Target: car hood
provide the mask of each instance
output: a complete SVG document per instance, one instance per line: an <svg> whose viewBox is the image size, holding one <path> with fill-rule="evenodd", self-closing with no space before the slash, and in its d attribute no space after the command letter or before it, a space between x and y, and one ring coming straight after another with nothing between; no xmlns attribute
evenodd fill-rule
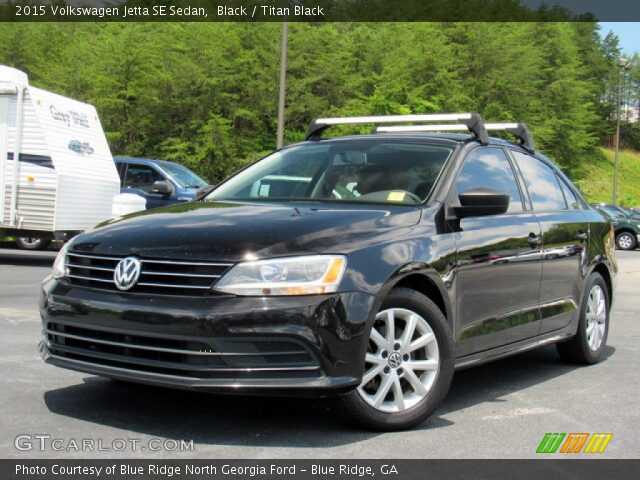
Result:
<svg viewBox="0 0 640 480"><path fill-rule="evenodd" d="M636 226L640 223L640 219L637 219L629 217L617 217L612 220L612 222L617 226Z"/></svg>
<svg viewBox="0 0 640 480"><path fill-rule="evenodd" d="M78 236L73 242L73 250L96 254L115 255L136 255L161 258L240 261L250 254L257 258L314 253L345 253L385 240L385 233L416 224L420 219L420 209L412 207L377 205L345 205L310 203L295 204L192 202L137 213L105 222L94 229Z"/></svg>

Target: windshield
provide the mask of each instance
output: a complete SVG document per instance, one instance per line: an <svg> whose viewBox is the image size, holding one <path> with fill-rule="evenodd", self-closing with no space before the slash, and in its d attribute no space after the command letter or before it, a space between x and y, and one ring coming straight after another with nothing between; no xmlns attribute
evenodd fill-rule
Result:
<svg viewBox="0 0 640 480"><path fill-rule="evenodd" d="M452 148L438 145L415 142L408 140L371 139L367 140L323 142L316 144L304 144L288 148L272 154L244 170L224 183L204 199L208 201L233 200L283 200L339 201L365 203L420 204L428 197L446 161L452 152Z"/></svg>
<svg viewBox="0 0 640 480"><path fill-rule="evenodd" d="M613 217L611 215L601 208L597 207L595 207L598 212L609 221L613 221Z"/></svg>
<svg viewBox="0 0 640 480"><path fill-rule="evenodd" d="M167 163L163 163L159 166L164 170L183 188L199 188L208 184L193 172L184 166L177 164Z"/></svg>
<svg viewBox="0 0 640 480"><path fill-rule="evenodd" d="M602 205L600 208L606 212L611 216L615 218L616 217L625 217L627 216L626 212L625 212L618 207L617 207L613 205Z"/></svg>

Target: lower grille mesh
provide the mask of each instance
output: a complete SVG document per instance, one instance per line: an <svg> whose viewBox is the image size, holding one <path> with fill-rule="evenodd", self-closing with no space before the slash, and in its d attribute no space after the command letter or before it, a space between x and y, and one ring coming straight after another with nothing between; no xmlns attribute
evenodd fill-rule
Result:
<svg viewBox="0 0 640 480"><path fill-rule="evenodd" d="M302 345L295 342L278 339L250 340L216 339L217 347L205 340L193 339L168 339L147 334L114 332L106 331L86 326L82 327L49 322L45 328L49 351L54 355L79 361L140 371L192 378L229 378L260 379L285 377L290 378L312 378L320 376L320 369L312 354Z"/></svg>

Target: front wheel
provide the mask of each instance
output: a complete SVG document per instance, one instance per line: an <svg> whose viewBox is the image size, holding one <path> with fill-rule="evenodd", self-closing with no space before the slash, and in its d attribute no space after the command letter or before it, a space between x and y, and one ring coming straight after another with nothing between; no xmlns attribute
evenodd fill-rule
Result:
<svg viewBox="0 0 640 480"><path fill-rule="evenodd" d="M624 250L634 250L637 244L636 237L632 234L628 232L620 232L616 237L616 244L619 249Z"/></svg>
<svg viewBox="0 0 640 480"><path fill-rule="evenodd" d="M602 276L594 271L588 279L580 311L578 330L575 336L565 342L557 344L557 349L563 360L573 363L586 364L593 364L598 362L602 359L608 335L609 323L609 300L607 286Z"/></svg>
<svg viewBox="0 0 640 480"><path fill-rule="evenodd" d="M364 372L361 383L357 389L341 397L343 407L350 419L365 427L378 430L397 430L411 427L423 421L434 412L446 395L452 379L454 368L454 352L452 335L444 315L430 299L416 291L405 288L398 288L393 290L385 300L372 325L364 361Z"/></svg>

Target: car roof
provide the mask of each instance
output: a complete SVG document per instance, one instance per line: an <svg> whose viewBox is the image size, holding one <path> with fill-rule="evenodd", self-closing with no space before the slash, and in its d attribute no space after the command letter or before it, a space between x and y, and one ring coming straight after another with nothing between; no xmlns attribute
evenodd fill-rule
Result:
<svg viewBox="0 0 640 480"><path fill-rule="evenodd" d="M403 140L433 141L438 144L444 145L448 144L452 146L466 143L477 142L477 138L474 135L461 133L447 133L431 132L427 133L417 132L408 132L406 133L382 133L360 134L322 138L318 140L308 140L287 146L285 148L296 145L309 144L316 144L328 142L368 140L375 140L388 139L396 141ZM487 145L496 146L505 146L519 148L523 148L516 143L497 137L489 137L490 143ZM536 155L541 156L541 152L535 151Z"/></svg>
<svg viewBox="0 0 640 480"><path fill-rule="evenodd" d="M119 157L114 157L114 161L118 162L139 163L137 164L149 165L153 164L162 166L163 165L178 165L177 163L169 161L156 159L144 158L133 157L117 156Z"/></svg>

